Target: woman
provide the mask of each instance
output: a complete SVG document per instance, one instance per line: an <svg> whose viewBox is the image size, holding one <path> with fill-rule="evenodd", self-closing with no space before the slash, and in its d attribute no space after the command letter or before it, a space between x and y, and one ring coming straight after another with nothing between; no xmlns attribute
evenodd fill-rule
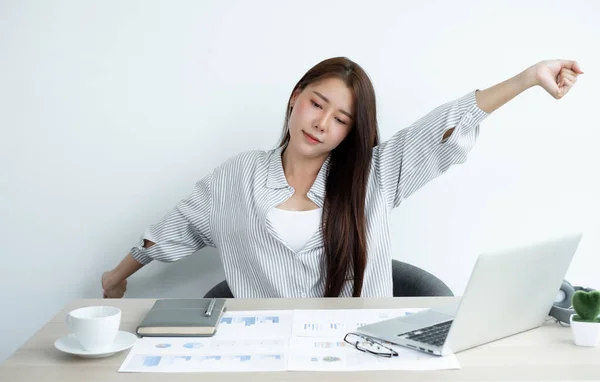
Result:
<svg viewBox="0 0 600 382"><path fill-rule="evenodd" d="M359 65L346 58L338 57L321 62L309 70L295 86L289 99L282 138L277 148L269 151L248 151L229 159L196 184L194 191L161 220L147 229L138 243L116 268L102 275L104 297L119 298L124 295L128 277L152 260L167 262L176 261L206 246L218 247L224 267L227 281L234 296L245 298L283 297L392 296L392 286L389 211L429 181L443 173L454 164L463 163L478 137L480 122L492 112L528 88L539 85L558 100L564 96L583 72L575 61L550 60L537 63L515 76L488 89L473 91L457 99L439 106L409 127L399 131L387 141L379 144L374 89L367 75Z"/></svg>

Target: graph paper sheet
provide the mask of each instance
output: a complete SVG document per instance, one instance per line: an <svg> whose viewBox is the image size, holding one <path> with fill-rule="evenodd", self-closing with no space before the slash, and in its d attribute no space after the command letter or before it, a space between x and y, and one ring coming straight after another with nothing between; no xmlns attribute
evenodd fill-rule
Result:
<svg viewBox="0 0 600 382"><path fill-rule="evenodd" d="M395 346L400 356L388 359L361 352L343 341L345 334L363 325L416 312L421 309L348 309L338 310L231 311L224 313L215 336L206 338L190 337L145 337L137 340L118 372L216 372L289 371L394 370L436 370L461 368L455 356L438 357Z"/></svg>
<svg viewBox="0 0 600 382"><path fill-rule="evenodd" d="M399 353L398 357L384 358L358 351L352 346L342 341L346 333L355 331L357 327L388 319L415 313L422 309L348 309L346 310L298 310L294 312L293 326L288 357L287 370L294 371L351 371L374 370L428 370L459 369L460 365L454 355L442 357L426 354L398 346L390 346Z"/></svg>

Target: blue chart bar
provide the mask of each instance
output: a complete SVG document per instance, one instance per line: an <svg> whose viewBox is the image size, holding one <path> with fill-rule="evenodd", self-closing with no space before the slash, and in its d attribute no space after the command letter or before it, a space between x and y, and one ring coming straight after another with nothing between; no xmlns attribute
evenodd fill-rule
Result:
<svg viewBox="0 0 600 382"><path fill-rule="evenodd" d="M242 316L241 321L244 322L245 326L251 326L256 324L256 318L254 317L243 317Z"/></svg>
<svg viewBox="0 0 600 382"><path fill-rule="evenodd" d="M186 348L190 349L195 348L200 348L204 347L204 344L200 343L185 343L183 346Z"/></svg>
<svg viewBox="0 0 600 382"><path fill-rule="evenodd" d="M341 327L341 324L336 323L332 323L331 325L330 323L330 328L333 329L337 329Z"/></svg>
<svg viewBox="0 0 600 382"><path fill-rule="evenodd" d="M263 317L226 317L221 319L221 324L242 324L245 326L252 326L257 324L257 323L261 324L268 323L276 324L280 323L280 316L265 316Z"/></svg>
<svg viewBox="0 0 600 382"><path fill-rule="evenodd" d="M242 356L238 356L233 358L239 358L240 362L244 362L249 361L251 360L251 356L249 355L246 355Z"/></svg>
<svg viewBox="0 0 600 382"><path fill-rule="evenodd" d="M147 356L144 358L143 365L147 367L151 367L158 366L159 363L161 359L161 356Z"/></svg>
<svg viewBox="0 0 600 382"><path fill-rule="evenodd" d="M274 323L279 323L279 317L277 316L269 316L265 317L261 317L260 320L261 323L270 322L276 324Z"/></svg>
<svg viewBox="0 0 600 382"><path fill-rule="evenodd" d="M217 361L221 360L221 356L199 356L198 359L202 361L209 360L213 360Z"/></svg>

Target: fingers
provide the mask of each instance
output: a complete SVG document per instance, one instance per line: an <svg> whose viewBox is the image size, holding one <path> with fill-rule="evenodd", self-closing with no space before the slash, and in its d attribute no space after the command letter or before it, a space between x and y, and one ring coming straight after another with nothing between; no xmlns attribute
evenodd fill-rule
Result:
<svg viewBox="0 0 600 382"><path fill-rule="evenodd" d="M567 68L563 68L560 72L557 79L557 83L559 87L567 85L567 84L572 86L575 82L577 78L578 74L576 73L572 70Z"/></svg>
<svg viewBox="0 0 600 382"><path fill-rule="evenodd" d="M128 282L127 280L123 280L119 285L113 288L107 289L103 286L103 298L122 298L127 290L127 286Z"/></svg>
<svg viewBox="0 0 600 382"><path fill-rule="evenodd" d="M576 78L567 77L565 76L559 80L558 85L560 87L568 85L572 85L576 82Z"/></svg>
<svg viewBox="0 0 600 382"><path fill-rule="evenodd" d="M562 68L559 74L559 75L568 76L566 75L573 77L573 78L577 76L577 75L573 70L566 68Z"/></svg>
<svg viewBox="0 0 600 382"><path fill-rule="evenodd" d="M578 74L583 74L583 72L580 67L577 61L567 60L560 60L561 64L562 64L563 68L567 68Z"/></svg>
<svg viewBox="0 0 600 382"><path fill-rule="evenodd" d="M574 72L575 71L578 74L583 74L583 72L580 67L578 63L576 62L574 62L574 64L572 68Z"/></svg>
<svg viewBox="0 0 600 382"><path fill-rule="evenodd" d="M562 86L565 86L569 88L573 85L575 81L567 78L564 78L562 82Z"/></svg>
<svg viewBox="0 0 600 382"><path fill-rule="evenodd" d="M107 292L108 291L103 290L103 298L122 298L124 295L126 291L126 289L125 287L121 287L123 288L115 289L111 290Z"/></svg>

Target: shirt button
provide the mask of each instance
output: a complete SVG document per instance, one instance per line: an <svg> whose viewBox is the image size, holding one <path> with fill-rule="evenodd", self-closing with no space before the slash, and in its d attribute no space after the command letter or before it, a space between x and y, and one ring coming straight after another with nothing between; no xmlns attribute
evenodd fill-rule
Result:
<svg viewBox="0 0 600 382"><path fill-rule="evenodd" d="M302 292L301 295L301 297L305 298L306 296L307 298L307 294L304 292Z"/></svg>

